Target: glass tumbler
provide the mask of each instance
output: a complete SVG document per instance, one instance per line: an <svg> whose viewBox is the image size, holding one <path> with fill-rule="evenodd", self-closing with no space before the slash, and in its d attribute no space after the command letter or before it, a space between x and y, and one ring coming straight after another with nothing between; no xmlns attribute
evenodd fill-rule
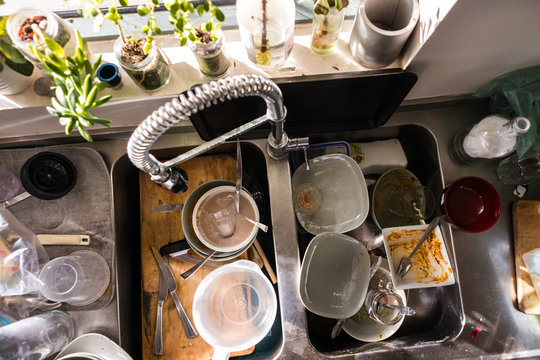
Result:
<svg viewBox="0 0 540 360"><path fill-rule="evenodd" d="M0 358L5 359L23 359L40 360L58 352L72 340L75 332L75 328L73 320L65 313L61 311L56 310L49 312L23 319L0 328Z"/></svg>
<svg viewBox="0 0 540 360"><path fill-rule="evenodd" d="M398 191L391 192L387 197L385 202L389 212L395 215L408 218L427 219L433 213L435 204L433 193L427 186L417 186L415 187L405 188Z"/></svg>

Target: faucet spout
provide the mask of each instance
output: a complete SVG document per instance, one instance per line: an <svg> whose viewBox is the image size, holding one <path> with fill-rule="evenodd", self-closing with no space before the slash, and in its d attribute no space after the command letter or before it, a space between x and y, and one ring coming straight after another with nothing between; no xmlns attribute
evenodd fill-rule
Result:
<svg viewBox="0 0 540 360"><path fill-rule="evenodd" d="M172 192L184 192L187 188L187 175L175 166L204 152L267 122L272 123L272 131L269 137L269 155L274 158L282 158L286 156L286 149L289 141L284 130L284 123L286 114L281 91L274 82L258 75L240 75L194 86L192 89L181 94L176 98L162 106L146 118L136 129L129 140L127 149L129 158L135 166L151 175L151 179L164 188ZM263 98L267 107L266 114L220 136L166 162L160 162L150 154L150 149L160 136L177 123L188 120L191 115L213 105L233 99L248 96L259 96Z"/></svg>

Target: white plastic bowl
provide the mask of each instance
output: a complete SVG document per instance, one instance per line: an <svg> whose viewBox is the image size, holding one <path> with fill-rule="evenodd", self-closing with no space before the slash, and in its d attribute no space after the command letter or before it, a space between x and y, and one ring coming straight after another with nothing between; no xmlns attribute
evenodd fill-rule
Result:
<svg viewBox="0 0 540 360"><path fill-rule="evenodd" d="M327 154L315 158L309 161L310 170L306 170L306 163L300 165L293 174L292 180L293 192L296 196L302 184L312 184L322 193L322 202L318 210L311 214L300 211L298 206L295 206L295 213L302 227L310 233L315 235L326 232L344 233L356 229L365 221L369 211L369 198L364 176L358 164L349 156L341 154Z"/></svg>

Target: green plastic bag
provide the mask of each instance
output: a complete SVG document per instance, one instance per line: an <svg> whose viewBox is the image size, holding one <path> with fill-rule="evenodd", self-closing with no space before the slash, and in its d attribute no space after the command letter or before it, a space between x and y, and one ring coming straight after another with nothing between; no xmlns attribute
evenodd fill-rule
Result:
<svg viewBox="0 0 540 360"><path fill-rule="evenodd" d="M527 68L521 69L504 74L494 79L473 93L472 97L479 98L491 97L490 111L493 113L504 115L510 118L521 116L527 117L531 122L531 129L525 134L518 136L516 147L516 152L520 160L531 147L536 153L540 153L540 65Z"/></svg>

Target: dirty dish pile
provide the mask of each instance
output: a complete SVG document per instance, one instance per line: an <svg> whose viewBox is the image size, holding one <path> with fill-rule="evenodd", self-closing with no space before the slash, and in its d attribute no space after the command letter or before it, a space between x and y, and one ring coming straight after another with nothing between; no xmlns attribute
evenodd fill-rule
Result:
<svg viewBox="0 0 540 360"><path fill-rule="evenodd" d="M305 307L310 311L318 315L328 318L339 319L348 318L358 312L365 298L369 281L370 263L369 255L365 246L352 237L336 233L324 233L314 237L308 246L302 263L300 283L300 296Z"/></svg>
<svg viewBox="0 0 540 360"><path fill-rule="evenodd" d="M444 241L439 226L435 227L435 229L411 258L412 266L405 276L401 277L397 272L398 267L400 262L403 257L408 257L422 236L428 225L414 225L412 226L396 227L383 229L384 245L389 261L389 266L392 278L393 284L396 289L407 289L431 287L450 285L455 283L455 278Z"/></svg>
<svg viewBox="0 0 540 360"><path fill-rule="evenodd" d="M213 253L214 250L205 245L199 238L196 233L193 224L193 215L196 204L203 195L214 188L225 185L230 186L234 188L234 182L223 180L214 180L205 183L193 190L186 200L182 213L182 226L185 238L192 250L200 256L202 257L206 257ZM235 258L244 252L252 243L255 238L254 238L243 247L234 251L219 251L214 255L212 257L212 261L227 261Z"/></svg>
<svg viewBox="0 0 540 360"><path fill-rule="evenodd" d="M347 155L339 154L327 154L309 160L309 170L306 169L306 164L301 164L295 171L292 178L293 198L297 218L301 226L308 232L315 235L325 232L345 233L359 227L365 220L369 212L369 198L363 173L357 163Z"/></svg>
<svg viewBox="0 0 540 360"><path fill-rule="evenodd" d="M238 215L235 208L235 187L224 185L212 189L203 194L195 205L192 217L192 222L196 235L201 242L210 249L222 252L234 252L246 247L256 236L258 228L244 218L246 217L255 221L259 221L259 215L257 205L251 196L244 190L240 190L240 214Z"/></svg>

